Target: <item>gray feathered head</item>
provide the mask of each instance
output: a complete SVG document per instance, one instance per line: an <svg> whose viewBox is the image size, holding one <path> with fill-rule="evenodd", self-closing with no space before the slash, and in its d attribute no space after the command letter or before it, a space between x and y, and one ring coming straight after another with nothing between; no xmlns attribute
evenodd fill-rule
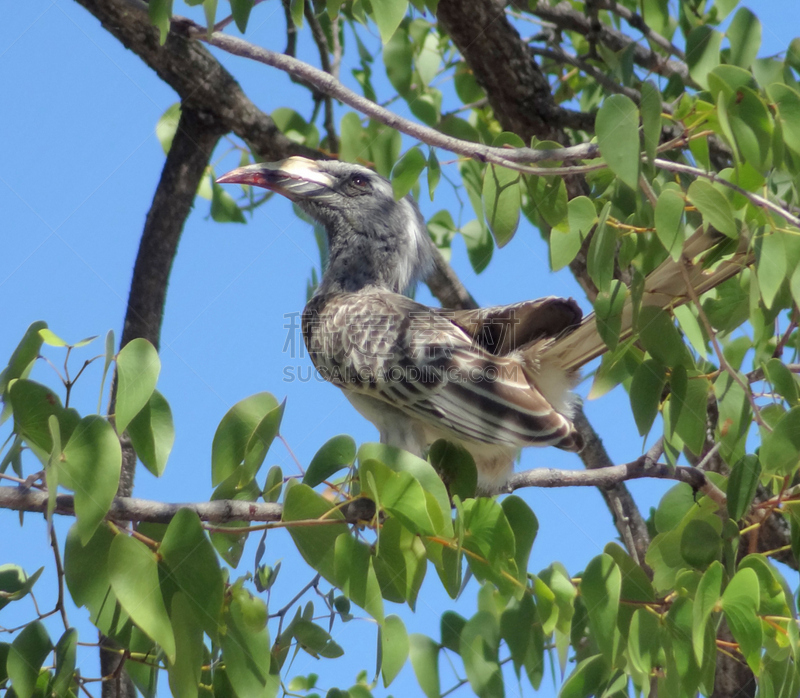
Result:
<svg viewBox="0 0 800 698"><path fill-rule="evenodd" d="M329 247L329 262L320 291L355 291L374 285L400 293L429 274L434 263L433 246L416 203L408 196L395 201L391 184L385 179L363 166L335 161L317 161L296 156L277 162L259 163L236 169L219 178L217 182L249 184L272 190L295 202L326 229Z"/></svg>

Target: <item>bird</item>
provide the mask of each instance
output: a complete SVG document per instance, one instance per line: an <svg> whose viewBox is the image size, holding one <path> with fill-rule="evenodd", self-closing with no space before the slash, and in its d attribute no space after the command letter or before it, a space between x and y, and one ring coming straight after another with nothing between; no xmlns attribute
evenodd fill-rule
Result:
<svg viewBox="0 0 800 698"><path fill-rule="evenodd" d="M263 162L240 167L217 178L218 183L236 183L268 189L290 199L326 230L329 258L320 282L301 315L303 336L313 364L322 377L341 389L354 408L377 427L381 441L424 458L432 444L442 438L469 451L476 464L479 494L502 492L522 447L551 446L577 453L583 448L583 438L572 422L579 399L573 391L580 376L579 367L607 350L592 315L585 317L574 299L553 296L507 305L465 310L428 307L405 294L433 271L437 252L419 208L410 195L395 200L391 182L361 164L293 156L277 162ZM670 257L646 279L641 303L673 306L689 300L683 273ZM731 261L720 271L708 272L699 264L687 267L693 287L706 290L736 272L741 266ZM629 298L623 310L623 337L632 332L632 305ZM712 244L704 230L686 243L701 250Z"/></svg>

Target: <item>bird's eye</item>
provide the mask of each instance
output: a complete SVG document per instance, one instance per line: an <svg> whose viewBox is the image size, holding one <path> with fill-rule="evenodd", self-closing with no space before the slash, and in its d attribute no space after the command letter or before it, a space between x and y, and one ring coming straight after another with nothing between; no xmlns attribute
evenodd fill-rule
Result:
<svg viewBox="0 0 800 698"><path fill-rule="evenodd" d="M368 185L368 181L366 177L362 175L358 174L353 174L350 180L352 184L359 188L366 188Z"/></svg>

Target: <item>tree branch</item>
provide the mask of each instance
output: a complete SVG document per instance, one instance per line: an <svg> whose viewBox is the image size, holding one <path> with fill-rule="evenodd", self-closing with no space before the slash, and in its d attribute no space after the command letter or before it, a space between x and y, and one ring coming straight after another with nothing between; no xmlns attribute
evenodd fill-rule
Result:
<svg viewBox="0 0 800 698"><path fill-rule="evenodd" d="M690 77L687 65L681 61L667 59L657 53L634 42L630 37L619 31L601 23L595 25L583 14L572 9L569 3L563 2L555 6L544 3L538 3L530 9L530 13L565 30L574 31L588 37L592 35L611 50L617 52L633 45L633 59L636 64L650 71L666 77L679 76L686 85L699 88Z"/></svg>
<svg viewBox="0 0 800 698"><path fill-rule="evenodd" d="M513 163L575 160L596 157L599 151L595 145L588 143L559 149L541 150L529 148L498 148L462 140L448 136L434 129L406 119L350 90L331 75L295 58L260 47L238 38L214 32L209 39L206 29L186 18L172 17L173 33L179 32L232 54L253 60L278 69L303 80L325 93L365 115L427 144L482 161L513 167ZM319 154L308 156L318 158Z"/></svg>
<svg viewBox="0 0 800 698"><path fill-rule="evenodd" d="M703 471L688 467L672 468L668 465L650 462L645 455L629 463L582 471L571 471L546 468L538 468L514 474L505 489L510 492L524 487L539 487L543 488L580 486L610 488L627 480L646 478L670 479L686 483L724 505L726 496L704 477ZM238 500L220 500L196 503L167 503L128 497L115 497L108 513L110 519L140 522L168 523L180 509L188 508L196 513L202 521L214 523L223 523L232 521L273 522L281 520L282 508L281 504L249 502ZM21 487L0 486L0 509L46 513L49 494L44 490ZM56 515L74 516L74 496L60 493L56 500ZM354 500L352 509L346 519L362 520L364 509L359 500Z"/></svg>
<svg viewBox="0 0 800 698"><path fill-rule="evenodd" d="M622 18L633 28L638 30L649 40L661 48L669 54L676 56L680 61L685 61L685 53L664 37L656 32L647 25L643 17L623 6L613 0L596 0L598 8L608 10Z"/></svg>

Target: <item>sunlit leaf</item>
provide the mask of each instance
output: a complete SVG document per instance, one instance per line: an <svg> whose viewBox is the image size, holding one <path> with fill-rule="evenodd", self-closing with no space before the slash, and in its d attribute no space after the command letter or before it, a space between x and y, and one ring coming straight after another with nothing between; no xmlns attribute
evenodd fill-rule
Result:
<svg viewBox="0 0 800 698"><path fill-rule="evenodd" d="M597 114L595 126L600 151L609 167L622 181L634 190L638 190L638 181L640 166L639 111L634 102L625 95L615 94L605 99Z"/></svg>

